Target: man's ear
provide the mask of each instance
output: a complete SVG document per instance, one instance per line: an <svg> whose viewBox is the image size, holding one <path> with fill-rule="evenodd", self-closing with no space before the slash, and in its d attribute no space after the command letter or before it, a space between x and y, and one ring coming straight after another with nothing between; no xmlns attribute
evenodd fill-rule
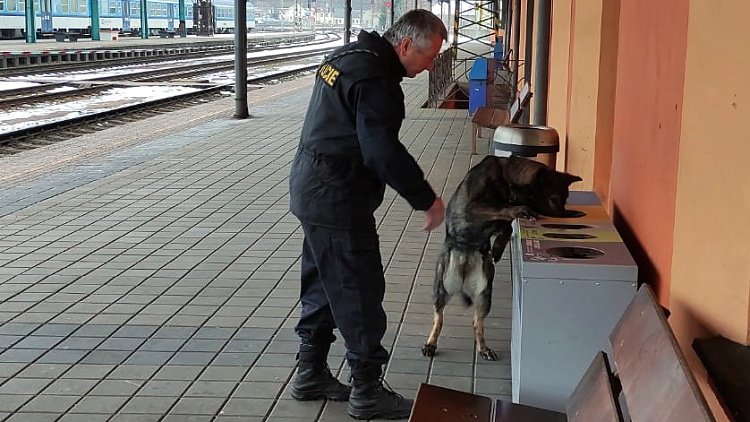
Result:
<svg viewBox="0 0 750 422"><path fill-rule="evenodd" d="M408 50L412 48L413 48L412 39L408 37L404 37L398 45L398 52L400 57L402 57L406 55Z"/></svg>

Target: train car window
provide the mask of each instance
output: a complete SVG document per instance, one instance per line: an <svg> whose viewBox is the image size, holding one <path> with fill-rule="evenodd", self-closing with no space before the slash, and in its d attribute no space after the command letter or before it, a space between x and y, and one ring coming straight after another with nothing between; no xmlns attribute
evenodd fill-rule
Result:
<svg viewBox="0 0 750 422"><path fill-rule="evenodd" d="M7 8L7 10L12 12L17 11L17 1L15 0L6 0Z"/></svg>
<svg viewBox="0 0 750 422"><path fill-rule="evenodd" d="M81 14L83 14L88 15L88 11L87 2L86 0L77 0L78 2L78 9Z"/></svg>

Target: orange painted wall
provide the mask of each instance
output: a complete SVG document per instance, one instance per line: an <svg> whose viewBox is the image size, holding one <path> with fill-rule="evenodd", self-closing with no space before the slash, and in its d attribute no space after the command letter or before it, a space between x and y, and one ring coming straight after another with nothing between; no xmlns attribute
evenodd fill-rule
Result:
<svg viewBox="0 0 750 422"><path fill-rule="evenodd" d="M569 45L567 115L565 138L565 170L584 178L576 189L595 190L606 204L609 188L610 161L612 154L612 136L615 95L619 1L613 0L601 0L591 1L573 0L571 10L571 25Z"/></svg>
<svg viewBox="0 0 750 422"><path fill-rule="evenodd" d="M571 14L572 0L556 0L552 2L549 72L548 111L548 120L547 125L556 129L561 139L560 151L558 155L557 166L558 170L565 170L565 161L562 157L566 157L567 137L567 112L568 90L571 26Z"/></svg>
<svg viewBox="0 0 750 422"><path fill-rule="evenodd" d="M668 303L674 231L675 201L680 140L688 12L688 3L681 0L630 0L621 2L619 26L620 30L618 50L611 188L614 220L639 265L640 280L653 284L662 303Z"/></svg>
<svg viewBox="0 0 750 422"><path fill-rule="evenodd" d="M672 324L679 338L689 339L705 333L718 334L740 343L750 344L750 219L750 165L750 139L748 128L750 120L750 58L747 54L746 18L750 13L750 3L744 0L705 3L699 0L692 0L690 4L683 112L677 190L673 263L672 268L671 306L675 312Z"/></svg>

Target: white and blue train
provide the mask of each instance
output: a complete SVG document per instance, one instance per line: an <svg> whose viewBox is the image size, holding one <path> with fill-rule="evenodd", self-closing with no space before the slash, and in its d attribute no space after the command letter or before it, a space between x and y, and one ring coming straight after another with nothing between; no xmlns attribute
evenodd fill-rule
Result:
<svg viewBox="0 0 750 422"><path fill-rule="evenodd" d="M91 20L91 0L34 0L37 34L50 34L58 31L78 33L84 36L90 36ZM122 32L137 34L141 27L141 0L99 0L100 28L118 30ZM149 33L155 34L161 31L177 31L179 27L179 0L146 0ZM0 38L23 38L25 25L25 0L0 0ZM233 0L211 0L214 10L213 33L234 33L234 4ZM194 4L193 0L185 0L185 16L187 32L192 33ZM247 5L247 27L249 31L255 27L255 7L248 0Z"/></svg>

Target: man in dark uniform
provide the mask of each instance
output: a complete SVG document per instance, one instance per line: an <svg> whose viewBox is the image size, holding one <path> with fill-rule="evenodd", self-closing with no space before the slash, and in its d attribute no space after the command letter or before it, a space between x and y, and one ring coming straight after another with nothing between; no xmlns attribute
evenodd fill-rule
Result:
<svg viewBox="0 0 750 422"><path fill-rule="evenodd" d="M374 213L383 200L387 183L414 208L425 212L423 231L431 231L444 221L444 205L425 179L424 173L397 137L405 114L404 95L400 86L402 79L430 69L448 34L440 18L426 10L411 10L381 36L375 32L360 32L357 41L336 50L327 57L319 68L290 176L291 212L300 219L304 234L301 264L301 316L295 329L300 338L299 368L292 385L291 395L297 400L349 400L348 414L357 419L404 419L409 417L413 402L383 386L382 366L388 362L389 352L380 344L386 329L386 315L382 306L385 290L385 282ZM345 341L347 361L351 369L351 388L342 384L332 376L326 362L331 343L335 340L333 328L338 328Z"/></svg>

